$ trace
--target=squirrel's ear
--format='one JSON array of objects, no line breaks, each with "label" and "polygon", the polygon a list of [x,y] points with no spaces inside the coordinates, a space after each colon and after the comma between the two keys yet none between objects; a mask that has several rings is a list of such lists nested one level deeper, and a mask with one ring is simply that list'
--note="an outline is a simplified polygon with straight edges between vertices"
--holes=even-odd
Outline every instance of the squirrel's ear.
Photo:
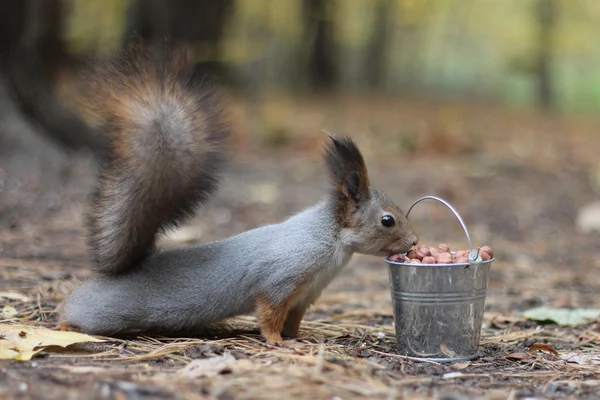
[{"label": "squirrel's ear", "polygon": [[344,137],[338,140],[329,134],[331,141],[327,146],[324,158],[326,162],[335,196],[339,198],[345,198],[357,203],[367,200],[369,197],[369,179],[367,169],[361,153],[353,141],[349,137]]}]

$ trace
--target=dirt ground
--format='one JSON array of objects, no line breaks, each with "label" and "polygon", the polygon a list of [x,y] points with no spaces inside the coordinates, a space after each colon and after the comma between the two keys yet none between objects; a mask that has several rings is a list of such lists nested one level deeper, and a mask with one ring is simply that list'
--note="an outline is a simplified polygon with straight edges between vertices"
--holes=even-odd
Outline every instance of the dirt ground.
[{"label": "dirt ground", "polygon": [[[570,363],[549,352],[527,351],[533,343],[547,344],[562,354],[571,352],[600,353],[600,324],[593,323],[572,328],[529,321],[520,316],[524,310],[537,306],[600,308],[600,244],[598,232],[584,233],[575,224],[580,208],[599,199],[600,177],[600,119],[585,117],[562,117],[518,112],[480,105],[438,104],[387,99],[325,98],[296,100],[271,97],[233,103],[234,140],[221,191],[207,208],[189,225],[163,241],[164,247],[220,238],[262,224],[276,221],[317,201],[327,189],[318,150],[324,141],[323,128],[352,135],[363,149],[373,184],[384,189],[404,208],[423,195],[439,195],[453,204],[463,216],[475,244],[493,246],[496,254],[490,277],[481,344],[481,357],[471,362],[448,364],[416,361],[396,354],[387,266],[382,259],[357,255],[306,316],[301,329],[302,337],[281,348],[268,347],[258,335],[253,317],[238,318],[210,337],[166,339],[145,337],[45,350],[31,361],[0,361],[0,398],[41,399],[273,399],[432,398],[443,399],[600,398],[600,365]],[[51,327],[57,323],[57,307],[74,284],[89,275],[83,220],[87,196],[94,183],[94,165],[86,154],[66,155],[43,140],[29,139],[27,128],[4,115],[6,133],[0,148],[0,293],[19,293],[22,298],[0,298],[0,305],[13,305],[19,314],[0,323],[23,323]],[[421,203],[410,216],[423,244],[447,243],[456,250],[466,248],[466,241],[455,218],[441,205]],[[227,366],[201,373],[190,367],[219,361]]]}]

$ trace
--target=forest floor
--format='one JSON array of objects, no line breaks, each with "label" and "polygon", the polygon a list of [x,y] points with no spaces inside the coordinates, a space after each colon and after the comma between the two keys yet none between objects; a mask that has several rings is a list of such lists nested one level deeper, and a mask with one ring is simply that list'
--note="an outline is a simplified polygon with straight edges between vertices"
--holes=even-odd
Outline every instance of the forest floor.
[{"label": "forest floor", "polygon": [[[184,228],[164,240],[165,247],[216,239],[280,219],[318,201],[327,189],[320,151],[325,139],[320,129],[352,135],[364,152],[373,185],[382,188],[405,209],[420,196],[437,195],[449,201],[462,214],[475,245],[490,245],[496,252],[490,275],[479,357],[473,361],[449,364],[419,361],[397,355],[387,266],[383,259],[358,255],[326,290],[304,319],[300,337],[279,348],[267,346],[259,335],[253,317],[235,318],[224,330],[209,337],[167,339],[144,337],[41,350],[31,361],[0,361],[0,398],[29,399],[147,399],[354,399],[435,398],[442,399],[599,398],[600,386],[600,323],[596,321],[573,326],[537,322],[523,318],[523,311],[540,306],[571,309],[600,307],[600,233],[584,231],[577,221],[582,207],[600,200],[600,119],[524,113],[481,105],[441,104],[380,98],[362,100],[352,97],[304,99],[267,96],[233,104],[234,141],[221,189],[209,206]],[[94,165],[84,153],[67,156],[44,141],[24,137],[0,144],[0,307],[13,306],[17,314],[0,314],[0,327],[16,324],[54,328],[58,320],[57,308],[71,288],[91,273],[85,242],[84,215],[94,180]],[[467,249],[466,240],[455,218],[441,205],[421,203],[410,216],[423,244],[446,242],[455,249]],[[23,129],[6,119],[4,129]]]}]

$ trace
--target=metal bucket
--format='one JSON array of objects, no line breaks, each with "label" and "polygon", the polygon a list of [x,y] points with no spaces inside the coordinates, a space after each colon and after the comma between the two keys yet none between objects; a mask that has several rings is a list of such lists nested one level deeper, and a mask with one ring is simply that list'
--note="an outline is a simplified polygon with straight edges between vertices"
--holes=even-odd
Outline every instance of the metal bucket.
[{"label": "metal bucket", "polygon": [[407,217],[414,206],[423,200],[430,199],[443,203],[455,214],[465,232],[469,246],[469,263],[455,264],[410,264],[386,260],[389,266],[396,336],[398,354],[440,362],[453,362],[469,360],[479,357],[479,345],[487,288],[489,269],[494,259],[482,262],[479,256],[479,248],[474,251],[468,231],[458,212],[448,202],[433,196],[426,196],[416,201],[408,210]]}]

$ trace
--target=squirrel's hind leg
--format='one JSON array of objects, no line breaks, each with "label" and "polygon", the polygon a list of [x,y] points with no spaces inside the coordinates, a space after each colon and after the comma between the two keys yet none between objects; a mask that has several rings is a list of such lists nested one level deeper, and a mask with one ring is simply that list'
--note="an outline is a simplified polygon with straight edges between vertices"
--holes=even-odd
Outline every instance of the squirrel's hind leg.
[{"label": "squirrel's hind leg", "polygon": [[73,332],[82,333],[82,331],[80,328],[70,324],[66,319],[64,316],[61,316],[56,326],[55,325],[55,330],[62,331]]},{"label": "squirrel's hind leg", "polygon": [[298,337],[300,325],[305,313],[307,307],[301,306],[296,306],[289,311],[283,326],[282,335],[287,337],[294,338]]},{"label": "squirrel's hind leg", "polygon": [[284,324],[288,316],[292,302],[294,296],[291,296],[278,304],[271,301],[265,296],[260,296],[255,300],[256,310],[256,315],[261,333],[266,340],[268,344],[280,346],[283,345],[283,340],[281,334],[284,328]]}]

